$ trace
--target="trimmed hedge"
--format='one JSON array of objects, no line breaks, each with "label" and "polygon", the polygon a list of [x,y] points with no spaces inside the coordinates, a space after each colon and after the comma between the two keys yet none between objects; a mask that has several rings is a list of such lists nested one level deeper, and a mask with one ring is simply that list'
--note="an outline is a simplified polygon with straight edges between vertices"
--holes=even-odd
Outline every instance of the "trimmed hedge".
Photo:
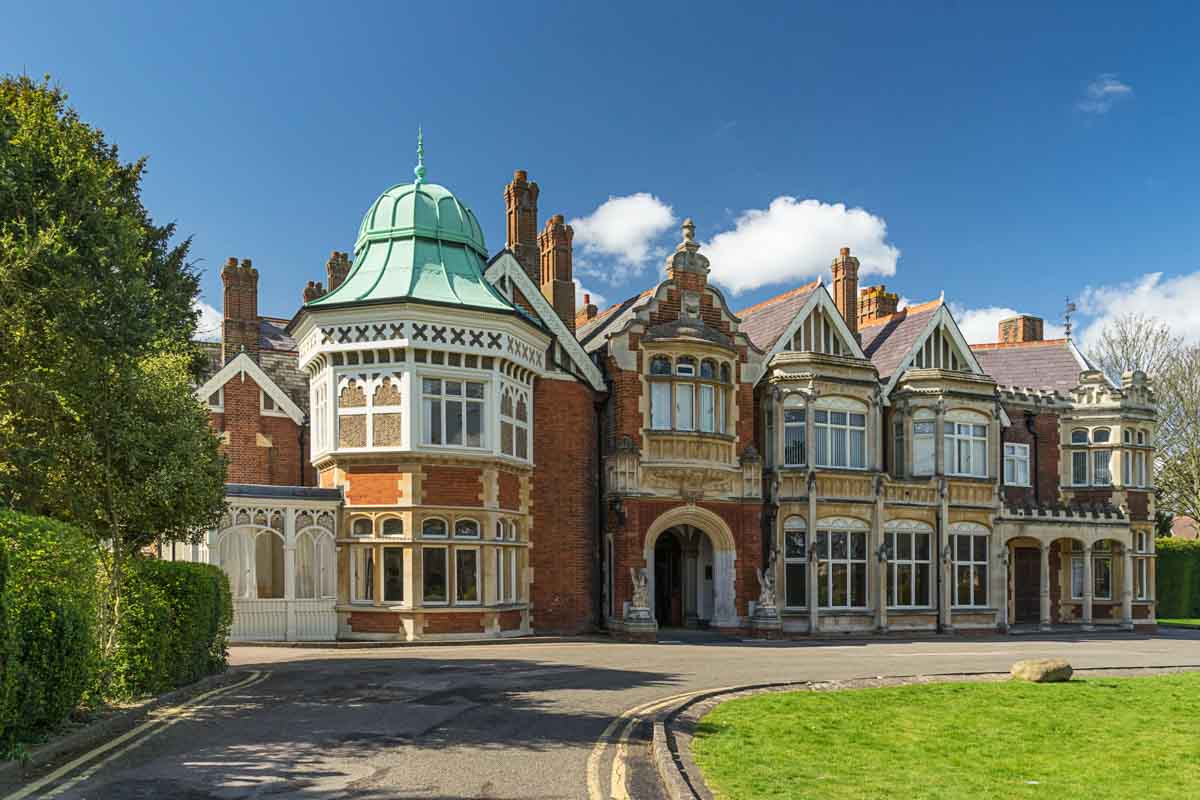
[{"label": "trimmed hedge", "polygon": [[132,697],[169,690],[225,669],[228,639],[232,622],[232,600],[227,576],[219,567],[204,564],[162,561],[138,558],[128,562],[115,649],[109,665],[111,683],[105,689],[113,697]]},{"label": "trimmed hedge", "polygon": [[1200,618],[1200,540],[1186,540],[1174,538],[1157,538],[1156,543],[1157,556],[1156,571],[1156,616],[1160,618]]},{"label": "trimmed hedge", "polygon": [[0,678],[0,744],[7,748],[17,742],[32,739],[66,719],[94,684],[97,666],[96,638],[99,564],[93,543],[77,528],[55,520],[0,510],[0,545],[7,561],[0,602],[4,632],[3,674]]}]

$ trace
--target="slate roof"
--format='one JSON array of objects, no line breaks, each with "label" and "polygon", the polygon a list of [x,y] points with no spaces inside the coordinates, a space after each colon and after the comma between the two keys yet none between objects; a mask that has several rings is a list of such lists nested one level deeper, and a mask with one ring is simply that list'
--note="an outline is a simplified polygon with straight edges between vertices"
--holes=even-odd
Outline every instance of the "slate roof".
[{"label": "slate roof", "polygon": [[941,305],[940,299],[923,304],[908,307],[885,318],[860,327],[861,343],[864,352],[875,365],[881,379],[885,379],[902,366],[902,362]]},{"label": "slate roof", "polygon": [[799,311],[821,285],[819,280],[793,289],[738,312],[737,316],[741,319],[740,332],[745,333],[754,345],[764,352],[770,351],[792,322]]},{"label": "slate roof", "polygon": [[1032,342],[979,344],[970,347],[984,371],[1001,386],[1051,390],[1066,395],[1079,384],[1080,371],[1093,368],[1068,339],[1053,339]]},{"label": "slate roof", "polygon": [[[260,317],[260,342],[259,365],[284,393],[307,415],[309,411],[309,383],[307,374],[298,368],[298,349],[295,340],[284,331],[289,320],[272,317]],[[221,342],[196,342],[206,358],[200,379],[202,384],[218,372],[224,365]]]},{"label": "slate roof", "polygon": [[620,330],[636,312],[634,308],[640,299],[650,296],[658,287],[654,287],[601,311],[585,325],[577,329],[576,336],[586,352],[591,353],[603,347],[607,340],[606,332]]}]

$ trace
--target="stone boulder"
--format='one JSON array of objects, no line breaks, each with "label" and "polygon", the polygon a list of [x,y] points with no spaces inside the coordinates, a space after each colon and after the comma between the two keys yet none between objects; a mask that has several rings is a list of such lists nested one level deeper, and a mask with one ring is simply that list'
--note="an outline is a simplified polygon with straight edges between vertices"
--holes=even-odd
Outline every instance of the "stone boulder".
[{"label": "stone boulder", "polygon": [[1023,680],[1033,682],[1062,682],[1070,680],[1074,672],[1068,661],[1061,659],[1029,659],[1016,662],[1011,666],[1011,677],[1016,680]]}]

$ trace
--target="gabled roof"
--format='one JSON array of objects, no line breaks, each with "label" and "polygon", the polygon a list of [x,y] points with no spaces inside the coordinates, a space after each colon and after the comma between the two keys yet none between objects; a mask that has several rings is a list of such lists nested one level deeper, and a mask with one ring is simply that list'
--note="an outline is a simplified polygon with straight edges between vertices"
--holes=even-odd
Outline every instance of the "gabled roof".
[{"label": "gabled roof", "polygon": [[742,320],[739,330],[747,335],[753,344],[764,352],[770,352],[781,337],[792,325],[797,315],[821,285],[820,280],[816,280],[737,312],[737,316]]},{"label": "gabled roof", "polygon": [[196,390],[195,395],[203,402],[236,376],[249,375],[262,391],[266,392],[275,402],[278,408],[299,425],[303,425],[305,413],[271,377],[243,351],[232,359],[221,369]]},{"label": "gabled roof", "polygon": [[[503,277],[507,278],[510,284],[517,287],[538,315],[531,321],[549,330],[557,339],[570,358],[594,390],[603,393],[606,389],[602,374],[536,286],[512,253],[506,249],[497,255],[490,261],[484,276],[489,285],[493,285]],[[528,317],[524,310],[514,304],[522,316]]]},{"label": "gabled roof", "polygon": [[971,349],[985,372],[1001,386],[1009,387],[1043,389],[1066,395],[1079,384],[1080,371],[1094,368],[1068,338],[1014,343],[993,343],[972,345]]},{"label": "gabled roof", "polygon": [[942,306],[941,299],[915,306],[909,306],[885,318],[859,326],[863,350],[876,367],[881,378],[889,376],[902,367],[905,360]]},{"label": "gabled roof", "polygon": [[605,332],[620,330],[630,318],[634,316],[640,300],[646,299],[653,295],[657,287],[652,287],[600,312],[584,326],[576,330],[576,335],[583,348],[590,353],[602,347],[606,342]]}]

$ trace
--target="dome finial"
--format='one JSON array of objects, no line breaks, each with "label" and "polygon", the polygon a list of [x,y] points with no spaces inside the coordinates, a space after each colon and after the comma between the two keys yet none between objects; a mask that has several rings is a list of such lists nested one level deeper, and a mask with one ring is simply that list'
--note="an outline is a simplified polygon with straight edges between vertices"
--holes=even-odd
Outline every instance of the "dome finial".
[{"label": "dome finial", "polygon": [[414,169],[415,181],[415,185],[419,187],[423,183],[426,173],[423,158],[423,136],[421,127],[419,126],[418,131],[417,154],[417,164]]}]

